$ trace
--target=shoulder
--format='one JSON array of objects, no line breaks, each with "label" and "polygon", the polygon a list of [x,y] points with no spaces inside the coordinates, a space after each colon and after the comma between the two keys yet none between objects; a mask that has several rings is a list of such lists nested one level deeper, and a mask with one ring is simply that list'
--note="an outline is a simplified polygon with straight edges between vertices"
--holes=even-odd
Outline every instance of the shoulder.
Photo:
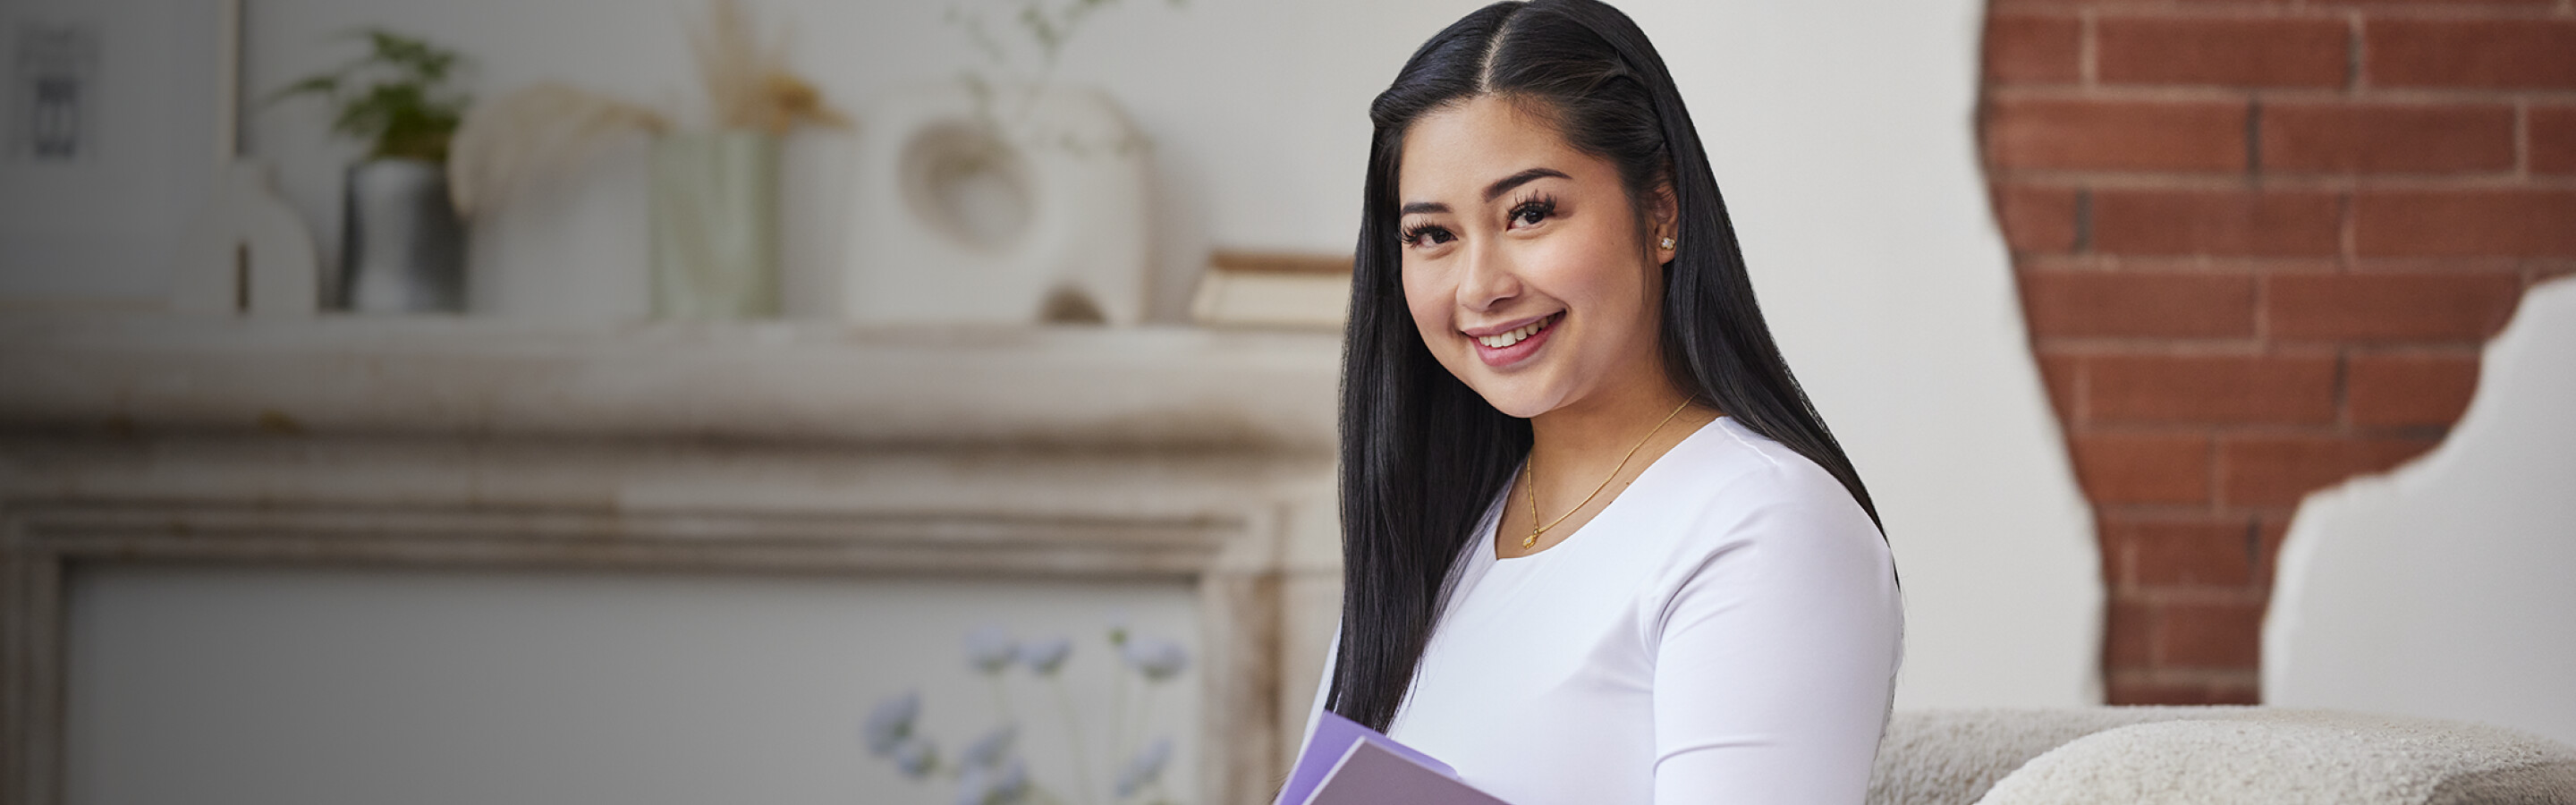
[{"label": "shoulder", "polygon": [[1892,586],[1894,571],[1888,546],[1875,523],[1841,482],[1814,461],[1728,418],[1721,418],[1666,456],[1676,462],[1658,493],[1657,508],[1672,542],[1654,593],[1667,598],[1709,575],[1725,573],[1760,578],[1759,587],[1799,587]]},{"label": "shoulder", "polygon": [[1866,512],[1843,484],[1816,462],[1730,418],[1720,418],[1666,456],[1674,462],[1667,485],[1658,490],[1660,508],[1697,541],[1778,538],[1808,531],[1824,531],[1848,536],[1865,533],[1869,542],[1884,543]]}]

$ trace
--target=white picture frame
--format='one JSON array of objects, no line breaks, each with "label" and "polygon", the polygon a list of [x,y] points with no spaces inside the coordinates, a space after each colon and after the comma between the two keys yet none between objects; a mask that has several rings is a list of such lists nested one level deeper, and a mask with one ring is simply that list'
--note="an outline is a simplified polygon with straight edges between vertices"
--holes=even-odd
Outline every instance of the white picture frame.
[{"label": "white picture frame", "polygon": [[0,105],[0,233],[0,309],[47,308],[159,309],[165,304],[184,232],[202,210],[235,147],[239,0],[0,0]]}]

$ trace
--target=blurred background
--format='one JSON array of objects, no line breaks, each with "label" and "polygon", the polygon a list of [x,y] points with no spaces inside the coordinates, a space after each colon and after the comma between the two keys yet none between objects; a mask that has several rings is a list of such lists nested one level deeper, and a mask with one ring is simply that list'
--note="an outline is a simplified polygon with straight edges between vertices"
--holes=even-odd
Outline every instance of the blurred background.
[{"label": "blurred background", "polygon": [[[1370,99],[1418,44],[1476,2],[1172,0],[474,0],[6,0],[0,3],[0,579],[2,801],[27,803],[445,801],[1266,802],[1294,752],[1339,608],[1333,404]],[[2576,2],[1860,0],[1782,4],[1629,1],[1678,80],[1721,182],[1772,329],[1877,496],[1904,579],[1909,629],[1898,707],[2244,704],[2311,706],[2489,721],[2576,742],[2576,525],[2576,221]]]}]

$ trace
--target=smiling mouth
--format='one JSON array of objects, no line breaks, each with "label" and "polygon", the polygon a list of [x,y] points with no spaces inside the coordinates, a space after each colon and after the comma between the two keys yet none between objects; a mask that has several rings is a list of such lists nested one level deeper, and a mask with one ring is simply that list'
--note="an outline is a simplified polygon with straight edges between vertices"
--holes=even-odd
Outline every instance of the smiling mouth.
[{"label": "smiling mouth", "polygon": [[1473,337],[1480,344],[1488,348],[1499,349],[1512,346],[1544,330],[1562,318],[1564,313],[1560,312],[1543,318],[1517,329],[1494,335]]}]

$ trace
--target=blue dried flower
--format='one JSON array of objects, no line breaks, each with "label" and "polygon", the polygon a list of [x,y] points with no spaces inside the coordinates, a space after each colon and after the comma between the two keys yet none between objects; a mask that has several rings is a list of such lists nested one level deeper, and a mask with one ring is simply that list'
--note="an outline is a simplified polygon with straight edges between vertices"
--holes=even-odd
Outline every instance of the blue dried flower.
[{"label": "blue dried flower", "polygon": [[1188,652],[1176,642],[1158,638],[1139,637],[1130,641],[1123,652],[1129,664],[1150,680],[1159,681],[1168,679],[1180,673],[1188,664]]},{"label": "blue dried flower", "polygon": [[1115,790],[1121,799],[1131,797],[1158,779],[1168,761],[1172,751],[1172,741],[1167,737],[1161,737],[1144,747],[1127,763],[1115,780]]},{"label": "blue dried flower", "polygon": [[1019,646],[1019,660],[1039,675],[1051,675],[1060,669],[1069,656],[1073,644],[1069,638],[1059,636],[1050,638],[1025,642]]},{"label": "blue dried flower", "polygon": [[913,728],[920,711],[920,698],[917,692],[907,692],[885,698],[876,704],[863,723],[862,732],[863,739],[872,754],[882,757],[891,754],[913,733]]},{"label": "blue dried flower", "polygon": [[966,638],[967,655],[971,666],[985,673],[998,673],[1006,669],[1013,661],[1016,655],[1016,647],[1012,639],[999,626],[986,626],[969,633]]},{"label": "blue dried flower", "polygon": [[904,742],[893,751],[893,759],[899,769],[910,778],[919,779],[926,777],[937,766],[937,754],[935,746],[927,737],[916,736]]},{"label": "blue dried flower", "polygon": [[1025,767],[1020,760],[1014,759],[1001,766],[990,768],[968,768],[960,778],[955,801],[956,805],[1015,805],[1025,799],[1030,789]]},{"label": "blue dried flower", "polygon": [[1006,725],[995,728],[968,745],[961,753],[959,761],[970,768],[999,766],[1008,756],[1017,734],[1016,725]]}]

